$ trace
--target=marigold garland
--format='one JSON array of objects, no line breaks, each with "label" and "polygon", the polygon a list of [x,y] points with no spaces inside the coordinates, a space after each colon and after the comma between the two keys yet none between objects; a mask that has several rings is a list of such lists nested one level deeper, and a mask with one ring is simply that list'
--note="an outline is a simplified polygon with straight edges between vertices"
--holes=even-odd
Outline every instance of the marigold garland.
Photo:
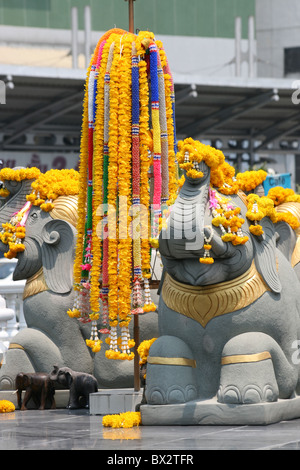
[{"label": "marigold garland", "polygon": [[241,190],[245,192],[249,192],[253,190],[264,182],[267,176],[267,172],[263,170],[258,170],[256,171],[246,171],[243,173],[237,173],[236,178],[238,184],[240,189]]},{"label": "marigold garland", "polygon": [[[177,158],[181,169],[185,171],[186,176],[192,178],[202,178],[203,174],[199,169],[199,162],[204,161],[210,169],[210,189],[209,194],[211,211],[213,215],[212,224],[222,230],[222,241],[230,242],[234,245],[247,243],[248,237],[242,234],[241,228],[245,221],[239,214],[240,208],[235,208],[230,198],[225,198],[240,191],[250,193],[246,198],[247,202],[246,218],[252,223],[249,227],[250,233],[256,236],[264,235],[259,221],[268,216],[274,224],[281,221],[288,223],[293,230],[299,227],[299,221],[295,216],[287,211],[277,211],[276,207],[285,202],[300,202],[300,196],[295,194],[292,189],[277,187],[270,189],[268,195],[262,197],[252,192],[266,180],[267,173],[263,170],[249,171],[235,175],[235,169],[226,162],[222,152],[192,139],[188,138],[183,141],[178,142],[178,150]],[[178,185],[180,188],[184,183],[184,175]],[[213,259],[207,258],[205,263],[212,263]]]},{"label": "marigold garland", "polygon": [[267,195],[268,199],[269,198],[273,200],[275,206],[277,206],[283,203],[288,202],[300,202],[300,195],[295,194],[293,190],[289,188],[285,188],[277,186],[270,189]]},{"label": "marigold garland", "polygon": [[153,338],[150,340],[145,340],[141,342],[137,349],[137,351],[140,357],[140,361],[139,362],[140,366],[144,365],[147,361],[149,353],[149,351],[151,346],[157,338]]},{"label": "marigold garland", "polygon": [[4,168],[0,170],[0,180],[3,181],[5,180],[10,181],[15,181],[19,182],[24,180],[37,179],[40,174],[41,173],[39,169],[35,167],[30,167],[32,168],[22,168],[18,169],[10,168]]},{"label": "marigold garland", "polygon": [[24,240],[26,235],[26,230],[25,226],[30,209],[33,205],[40,206],[41,209],[47,212],[51,211],[54,207],[54,201],[60,196],[78,195],[78,173],[74,170],[51,170],[43,174],[38,168],[15,169],[5,168],[0,171],[1,178],[5,181],[7,180],[20,182],[24,180],[33,180],[31,185],[32,189],[32,193],[26,196],[27,202],[19,211],[14,214],[9,222],[2,224],[2,230],[0,233],[0,238],[1,242],[8,245],[9,249],[4,255],[7,259],[15,258],[17,254],[25,250]]},{"label": "marigold garland", "polygon": [[102,420],[103,427],[120,428],[131,428],[135,426],[139,426],[142,423],[141,418],[141,413],[139,412],[126,412],[124,413],[108,415],[104,416]]},{"label": "marigold garland", "polygon": [[[175,126],[172,97],[173,90],[166,56],[161,43],[157,42],[153,34],[148,32],[141,32],[137,35],[113,28],[99,40],[87,72],[86,86],[83,106],[78,209],[80,216],[74,268],[74,288],[76,292],[74,307],[68,314],[82,321],[92,321],[92,333],[87,343],[94,351],[100,347],[95,324],[100,320],[100,333],[109,334],[109,348],[106,352],[107,358],[132,360],[134,354],[129,350],[135,345],[129,334],[129,324],[133,314],[151,311],[156,308],[150,297],[149,280],[151,273],[150,231],[151,227],[150,208],[154,202],[158,207],[155,223],[159,224],[162,205],[175,190],[177,176],[174,147]],[[154,181],[155,191],[150,192],[151,180]],[[152,103],[151,115],[148,111]]]},{"label": "marigold garland", "polygon": [[40,173],[31,185],[33,192],[25,198],[35,206],[40,206],[42,210],[49,212],[54,208],[53,202],[60,196],[78,195],[79,189],[78,180],[79,182],[79,173],[73,169],[53,170],[55,169],[47,171],[46,173]]}]

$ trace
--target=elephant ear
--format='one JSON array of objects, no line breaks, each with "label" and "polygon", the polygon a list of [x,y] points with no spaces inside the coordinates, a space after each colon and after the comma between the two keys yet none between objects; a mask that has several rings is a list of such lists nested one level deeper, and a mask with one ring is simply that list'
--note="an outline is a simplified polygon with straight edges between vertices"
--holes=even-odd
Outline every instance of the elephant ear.
[{"label": "elephant ear", "polygon": [[73,284],[73,256],[75,237],[75,230],[73,226],[67,222],[59,219],[55,219],[47,222],[42,231],[42,243],[41,248],[43,269],[46,282],[50,290],[56,293],[64,294],[71,291]]},{"label": "elephant ear", "polygon": [[295,246],[297,241],[297,237],[295,232],[288,223],[282,221],[275,224],[275,228],[277,236],[277,247],[284,255],[289,261],[291,261]]},{"label": "elephant ear", "polygon": [[271,291],[275,293],[280,293],[282,288],[278,275],[276,253],[276,240],[277,236],[274,225],[268,217],[264,217],[260,222],[264,231],[263,235],[259,237],[255,236],[251,236],[254,244],[255,252],[254,260],[257,270]]},{"label": "elephant ear", "polygon": [[65,371],[65,375],[67,386],[70,387],[73,382],[73,377],[71,373],[67,371],[66,373]]}]

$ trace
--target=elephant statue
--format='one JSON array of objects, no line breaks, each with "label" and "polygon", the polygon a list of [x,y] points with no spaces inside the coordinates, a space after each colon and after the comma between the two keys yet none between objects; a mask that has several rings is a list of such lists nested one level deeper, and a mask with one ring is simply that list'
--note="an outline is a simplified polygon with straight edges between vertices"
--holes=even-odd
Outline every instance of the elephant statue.
[{"label": "elephant statue", "polygon": [[[90,325],[70,317],[67,313],[74,305],[73,272],[74,256],[76,245],[76,230],[78,217],[77,196],[72,186],[78,175],[74,170],[51,170],[43,175],[35,168],[17,168],[0,170],[0,179],[4,181],[5,196],[0,192],[0,233],[3,226],[0,236],[0,251],[4,252],[4,256],[16,257],[18,261],[13,276],[14,280],[27,279],[23,296],[23,309],[27,327],[16,334],[10,344],[6,356],[6,360],[0,367],[0,390],[15,390],[15,376],[21,371],[34,372],[44,371],[50,373],[54,364],[82,372],[94,374],[100,386],[108,388],[125,387],[132,387],[134,379],[133,361],[121,364],[117,361],[109,361],[105,359],[105,351],[110,346],[103,341],[103,346],[97,354],[92,353],[86,342],[90,335]],[[33,194],[38,181],[45,186],[50,171],[57,172],[67,172],[68,181],[64,182],[63,177],[55,173],[52,186],[56,187],[56,180],[61,179],[63,191],[57,197],[42,204],[40,195]],[[6,243],[6,232],[11,226],[11,222],[17,215],[22,217],[24,234],[20,231],[21,242]],[[140,320],[140,339],[147,337],[148,331],[157,330],[157,313],[152,312]]]},{"label": "elephant statue", "polygon": [[[26,410],[27,405],[31,398],[38,409],[44,410],[48,401],[52,410],[56,408],[54,394],[55,396],[55,389],[53,383],[48,374],[42,373],[19,373],[16,377],[16,384],[18,405],[20,410]],[[24,400],[22,402],[22,391],[25,390]]]},{"label": "elephant statue", "polygon": [[69,368],[65,367],[60,368],[57,366],[53,366],[53,369],[50,374],[50,379],[55,382],[69,389],[69,400],[67,408],[72,409],[84,408],[89,408],[89,394],[94,393],[98,391],[98,384],[96,378],[90,374],[79,372],[74,371]]},{"label": "elephant statue", "polygon": [[[230,172],[224,162],[216,150],[190,141],[182,144],[181,168],[184,172],[184,183],[159,235],[159,246],[164,270],[158,309],[159,321],[159,336],[150,348],[147,366],[146,389],[146,405],[141,406],[143,424],[263,424],[269,419],[276,420],[299,416],[299,366],[298,349],[300,337],[300,286],[296,267],[300,257],[295,258],[297,235],[288,221],[290,216],[281,217],[267,196],[261,198],[252,190],[245,193],[238,188],[234,189],[238,182],[235,176],[225,181],[223,194],[212,182],[218,181],[218,171]],[[262,410],[269,410],[272,403],[273,416],[266,418]],[[294,209],[299,226],[299,202],[295,202]],[[264,212],[260,212],[259,204],[264,204]],[[286,406],[293,407],[285,413]]]}]

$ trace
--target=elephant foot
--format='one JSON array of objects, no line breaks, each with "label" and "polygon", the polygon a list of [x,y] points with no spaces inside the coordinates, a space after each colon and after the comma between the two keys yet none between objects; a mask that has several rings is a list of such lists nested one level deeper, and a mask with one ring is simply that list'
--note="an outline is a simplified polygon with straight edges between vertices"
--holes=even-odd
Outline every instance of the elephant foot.
[{"label": "elephant foot", "polygon": [[191,350],[183,341],[176,337],[170,336],[161,336],[152,345],[150,349],[147,366],[146,383],[145,395],[147,403],[152,405],[175,404],[188,402],[197,398],[197,391],[195,375],[195,364]]},{"label": "elephant foot", "polygon": [[239,341],[235,340],[227,343],[223,351],[219,391],[218,389],[217,398],[220,403],[235,404],[251,404],[277,401],[279,397],[279,390],[274,370],[272,358],[271,354],[267,351],[244,354],[237,353],[236,343]]},{"label": "elephant foot", "polygon": [[217,394],[217,398],[220,403],[233,404],[251,404],[267,402],[273,402],[278,400],[278,388],[269,384],[262,388],[254,385],[250,385],[246,387],[240,387],[235,385],[221,386],[220,387]]}]

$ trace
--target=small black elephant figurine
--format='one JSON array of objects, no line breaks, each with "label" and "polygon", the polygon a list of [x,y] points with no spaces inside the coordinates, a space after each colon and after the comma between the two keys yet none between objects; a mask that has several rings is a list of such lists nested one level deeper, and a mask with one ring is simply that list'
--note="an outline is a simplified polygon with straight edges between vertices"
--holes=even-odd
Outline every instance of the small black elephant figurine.
[{"label": "small black elephant figurine", "polygon": [[69,400],[67,408],[71,409],[84,408],[82,407],[89,408],[89,394],[93,393],[98,391],[98,384],[96,379],[93,375],[86,373],[73,371],[71,368],[65,367],[59,368],[58,366],[54,366],[53,370],[50,374],[50,378],[54,381],[70,390],[69,396]]},{"label": "small black elephant figurine", "polygon": [[[24,373],[20,372],[22,373],[17,374],[15,383],[16,385],[18,404],[20,410],[27,410],[27,404],[31,398],[38,409],[44,410],[48,401],[49,401],[51,409],[55,409],[56,405],[54,396],[55,394],[55,389],[52,381],[47,373]],[[25,395],[22,403],[22,391],[25,390]]]}]

